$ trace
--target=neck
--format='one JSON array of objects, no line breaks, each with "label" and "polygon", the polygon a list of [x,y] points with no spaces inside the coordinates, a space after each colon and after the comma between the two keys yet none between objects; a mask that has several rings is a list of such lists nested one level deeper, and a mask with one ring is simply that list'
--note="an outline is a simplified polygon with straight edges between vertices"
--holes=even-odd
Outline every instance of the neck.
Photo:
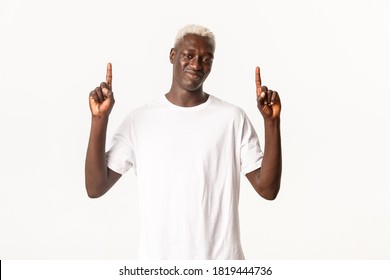
[{"label": "neck", "polygon": [[206,93],[201,89],[197,91],[192,92],[186,91],[174,91],[171,89],[165,96],[170,102],[178,106],[185,107],[191,107],[199,105],[207,101],[209,95]]}]

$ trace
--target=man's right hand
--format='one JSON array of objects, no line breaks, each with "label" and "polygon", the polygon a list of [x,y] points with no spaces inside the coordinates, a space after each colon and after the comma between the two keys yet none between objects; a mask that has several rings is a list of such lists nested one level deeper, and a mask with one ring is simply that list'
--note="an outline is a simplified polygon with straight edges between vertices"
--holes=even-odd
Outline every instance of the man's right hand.
[{"label": "man's right hand", "polygon": [[111,63],[107,63],[107,67],[106,82],[102,82],[99,87],[97,87],[92,91],[90,92],[89,97],[89,103],[91,112],[93,117],[108,117],[113,107],[115,102],[112,90],[112,67]]},{"label": "man's right hand", "polygon": [[99,87],[92,91],[89,96],[89,102],[92,115],[91,130],[88,144],[85,167],[85,177],[86,189],[89,197],[94,198],[100,197],[110,189],[121,176],[121,174],[115,172],[108,168],[107,165],[105,155],[106,135],[109,115],[114,105],[114,99],[112,91],[112,67],[111,63],[107,63],[107,69],[106,82],[102,82]]}]

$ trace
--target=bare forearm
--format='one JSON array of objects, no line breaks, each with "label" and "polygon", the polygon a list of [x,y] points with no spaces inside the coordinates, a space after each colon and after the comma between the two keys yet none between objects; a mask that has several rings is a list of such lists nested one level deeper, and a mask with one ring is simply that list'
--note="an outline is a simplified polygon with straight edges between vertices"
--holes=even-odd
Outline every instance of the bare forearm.
[{"label": "bare forearm", "polygon": [[260,68],[256,67],[255,77],[257,98],[257,106],[264,119],[265,137],[264,157],[261,168],[247,174],[248,179],[256,190],[263,198],[271,200],[275,199],[278,193],[280,186],[282,167],[281,139],[280,130],[280,121],[281,103],[279,95],[277,91],[271,90],[261,84]]},{"label": "bare forearm", "polygon": [[89,141],[87,151],[85,167],[85,176],[87,192],[90,197],[98,197],[104,194],[108,189],[107,183],[108,179],[108,175],[107,166],[105,158],[105,154],[106,134],[108,122],[108,117],[98,118],[92,117],[91,129]]},{"label": "bare forearm", "polygon": [[269,199],[275,199],[278,193],[280,186],[282,167],[281,137],[280,130],[280,119],[276,119],[278,120],[265,121],[264,125],[265,131],[265,139],[264,156],[261,169],[259,173],[258,184],[259,192],[264,198]]},{"label": "bare forearm", "polygon": [[92,116],[91,131],[87,151],[85,167],[85,180],[88,196],[92,198],[100,197],[110,189],[121,176],[107,167],[105,156],[106,135],[109,116],[114,105],[115,101],[112,89],[112,64],[108,62],[107,67],[106,82],[102,82],[100,85],[90,92],[89,97],[89,104]]}]

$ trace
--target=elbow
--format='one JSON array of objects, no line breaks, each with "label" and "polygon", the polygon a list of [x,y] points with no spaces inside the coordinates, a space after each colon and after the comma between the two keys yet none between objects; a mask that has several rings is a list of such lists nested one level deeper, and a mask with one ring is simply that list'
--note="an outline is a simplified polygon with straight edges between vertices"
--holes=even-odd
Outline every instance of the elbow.
[{"label": "elbow", "polygon": [[101,188],[95,186],[89,185],[91,184],[86,184],[86,188],[87,194],[89,198],[94,199],[101,197],[104,193],[98,190]]},{"label": "elbow", "polygon": [[92,192],[88,192],[87,190],[87,194],[90,199],[95,199],[100,197],[103,195],[96,193]]},{"label": "elbow", "polygon": [[258,183],[258,194],[263,198],[270,201],[275,200],[278,195],[280,189],[281,181],[281,175],[279,174],[280,175],[276,176],[261,178],[264,180],[259,180]]},{"label": "elbow", "polygon": [[268,186],[270,187],[260,189],[259,192],[258,192],[261,197],[267,200],[272,201],[276,199],[278,195],[280,187],[280,184],[274,184],[276,185]]},{"label": "elbow", "polygon": [[277,192],[276,194],[268,193],[261,193],[260,196],[265,199],[271,201],[275,200],[277,196]]}]

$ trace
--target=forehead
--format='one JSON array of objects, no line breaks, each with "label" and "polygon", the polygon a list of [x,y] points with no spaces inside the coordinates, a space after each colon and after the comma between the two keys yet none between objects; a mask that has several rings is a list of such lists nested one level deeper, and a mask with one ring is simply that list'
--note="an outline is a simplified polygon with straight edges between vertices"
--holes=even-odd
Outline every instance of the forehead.
[{"label": "forehead", "polygon": [[214,53],[214,49],[210,39],[209,38],[193,34],[188,34],[183,37],[183,38],[179,43],[177,47],[180,51],[188,50],[192,50],[209,53],[212,54]]}]

